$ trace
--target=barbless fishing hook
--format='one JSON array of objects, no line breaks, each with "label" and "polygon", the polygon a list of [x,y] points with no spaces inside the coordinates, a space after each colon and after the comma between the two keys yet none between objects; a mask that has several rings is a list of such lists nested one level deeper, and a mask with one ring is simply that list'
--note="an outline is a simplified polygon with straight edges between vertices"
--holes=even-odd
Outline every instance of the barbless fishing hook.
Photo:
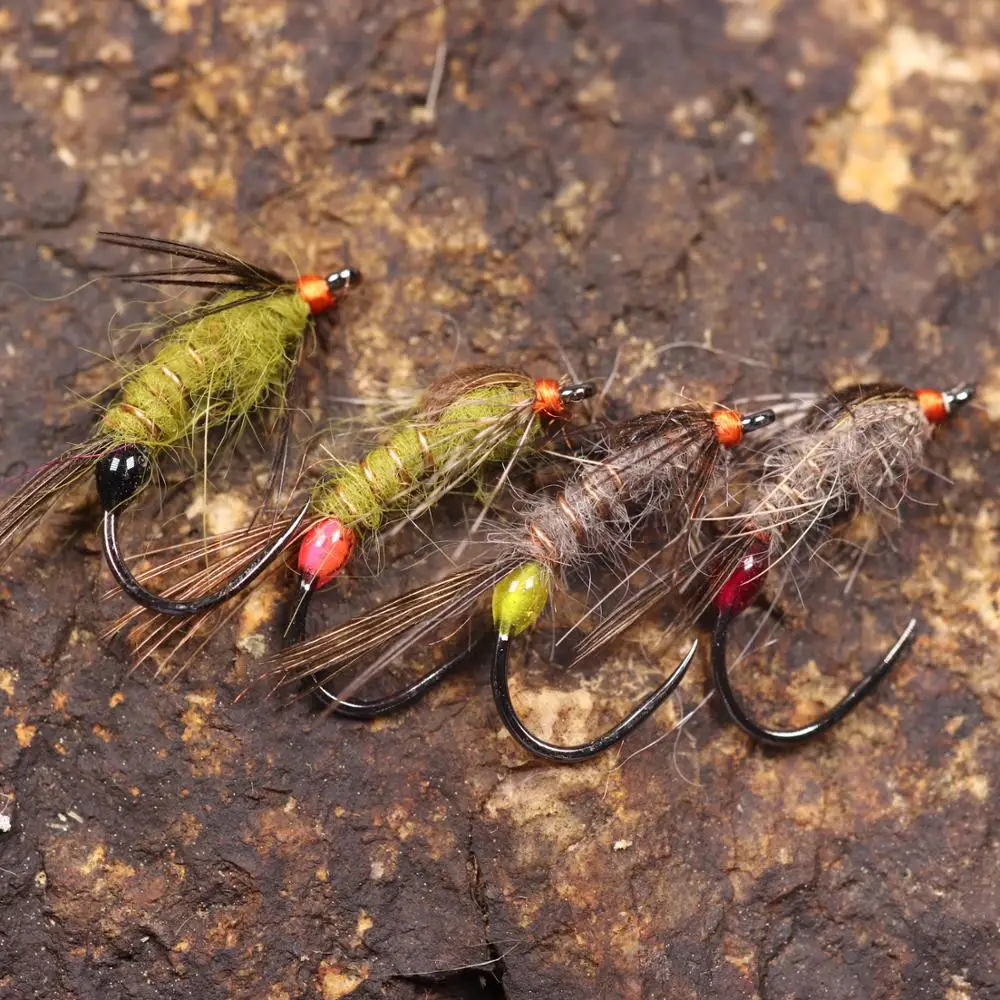
[{"label": "barbless fishing hook", "polygon": [[[725,578],[712,600],[717,616],[712,638],[711,661],[714,684],[730,716],[752,738],[768,745],[782,747],[797,745],[824,733],[849,714],[870,694],[897,663],[911,641],[916,630],[917,620],[913,617],[876,666],[829,710],[808,724],[789,730],[773,729],[755,721],[730,683],[727,659],[728,634],[732,622],[760,597],[765,577],[771,568],[771,547],[777,536],[775,528],[761,530],[760,514],[758,510],[748,517],[746,523],[752,529],[757,528],[739,562]],[[908,394],[930,426],[941,424],[958,407],[970,401],[976,391],[971,384],[943,392],[927,389],[912,391],[876,385],[859,392],[863,400],[865,394],[877,402],[879,393],[890,393],[892,398],[905,401]],[[834,523],[851,505],[853,498],[849,503],[834,504],[829,513],[818,523]],[[841,418],[835,406],[829,412],[820,416],[820,420],[835,423]],[[835,397],[834,402],[850,411],[851,401]],[[766,493],[760,509],[767,510]]]},{"label": "barbless fishing hook", "polygon": [[558,763],[576,763],[590,759],[629,735],[641,724],[669,697],[682,681],[697,651],[698,641],[694,640],[687,653],[667,679],[634,707],[627,716],[603,734],[587,742],[571,746],[559,746],[534,735],[520,719],[511,700],[508,671],[509,662],[510,636],[498,634],[491,672],[491,686],[495,705],[508,732],[523,748],[536,755]]},{"label": "barbless fishing hook", "polygon": [[483,633],[467,649],[460,652],[438,667],[425,674],[409,685],[384,698],[365,701],[347,700],[333,693],[319,680],[313,682],[313,694],[335,714],[348,718],[370,721],[378,717],[394,713],[419,699],[447,676],[468,662],[486,643],[489,633]]},{"label": "barbless fishing hook", "polygon": [[797,745],[824,733],[844,718],[870,694],[895,665],[913,637],[918,623],[912,618],[903,631],[875,667],[829,710],[808,724],[789,730],[780,730],[764,726],[753,718],[733,688],[729,676],[727,658],[727,642],[730,625],[759,596],[768,567],[768,547],[761,541],[753,547],[716,596],[714,602],[718,615],[711,646],[711,663],[714,686],[734,722],[755,740],[772,746],[785,747]]},{"label": "barbless fishing hook", "polygon": [[294,536],[312,506],[306,503],[284,530],[245,567],[214,593],[190,600],[178,601],[151,592],[134,577],[120,549],[117,534],[118,513],[134,499],[145,485],[150,473],[151,459],[146,449],[136,445],[125,445],[100,458],[96,468],[97,491],[103,509],[102,546],[107,565],[118,583],[131,598],[151,611],[170,616],[181,617],[204,612],[233,597],[255,580],[276,558]]}]

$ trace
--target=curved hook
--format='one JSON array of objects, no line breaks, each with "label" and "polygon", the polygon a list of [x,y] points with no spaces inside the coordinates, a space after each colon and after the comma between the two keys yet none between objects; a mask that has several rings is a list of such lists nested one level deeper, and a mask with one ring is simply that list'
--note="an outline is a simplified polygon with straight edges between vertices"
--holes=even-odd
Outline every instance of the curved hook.
[{"label": "curved hook", "polygon": [[204,612],[224,602],[244,589],[270,565],[293,537],[311,507],[307,502],[286,529],[240,572],[228,580],[224,586],[214,593],[186,601],[172,600],[147,590],[131,573],[119,548],[116,530],[117,518],[114,510],[105,510],[103,521],[103,550],[108,565],[113,575],[122,588],[134,601],[153,612],[176,617],[182,617]]},{"label": "curved hook", "polygon": [[510,637],[498,633],[491,675],[491,684],[495,703],[506,729],[522,747],[534,754],[559,763],[575,763],[589,759],[627,736],[658,708],[681,682],[697,650],[699,641],[695,640],[685,656],[666,681],[645,698],[620,722],[602,735],[586,743],[568,747],[557,746],[541,739],[530,732],[518,716],[511,699],[508,678],[508,668]]},{"label": "curved hook", "polygon": [[470,659],[483,645],[488,633],[484,633],[467,648],[408,686],[385,698],[368,701],[351,701],[345,700],[332,693],[319,680],[314,680],[314,695],[335,714],[351,719],[370,720],[397,711],[416,701],[453,671]]},{"label": "curved hook", "polygon": [[[488,633],[484,633],[469,647],[406,687],[384,698],[367,701],[350,701],[342,698],[331,691],[317,678],[311,677],[312,693],[325,707],[335,714],[347,718],[362,720],[371,720],[397,711],[416,701],[473,655],[482,645]],[[292,604],[284,635],[286,647],[305,640],[306,635],[306,623],[308,608],[315,590],[311,580],[301,578],[298,593]]]},{"label": "curved hook", "polygon": [[726,653],[728,629],[737,614],[721,613],[713,633],[711,657],[714,685],[733,720],[752,738],[768,745],[783,747],[796,745],[825,732],[851,712],[878,684],[893,667],[912,638],[917,624],[916,619],[912,619],[880,661],[854,688],[831,709],[809,724],[792,730],[776,730],[765,727],[755,721],[748,713],[733,689],[729,680]]}]

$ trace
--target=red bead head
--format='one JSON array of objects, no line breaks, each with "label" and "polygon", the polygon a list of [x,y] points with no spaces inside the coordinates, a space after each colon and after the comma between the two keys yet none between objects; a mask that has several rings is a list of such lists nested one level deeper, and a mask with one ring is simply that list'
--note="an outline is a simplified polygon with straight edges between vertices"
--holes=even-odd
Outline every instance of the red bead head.
[{"label": "red bead head", "polygon": [[769,568],[769,544],[765,538],[755,537],[736,568],[727,578],[720,588],[714,599],[714,605],[720,613],[733,617],[737,616],[753,603],[762,590],[764,580]]},{"label": "red bead head", "polygon": [[339,573],[350,557],[354,547],[355,537],[353,531],[336,518],[325,518],[312,526],[302,539],[298,554],[298,568],[301,574],[317,588],[323,587]]},{"label": "red bead head", "polygon": [[916,393],[917,399],[925,418],[932,424],[942,423],[948,417],[949,407],[943,393],[933,389],[917,389]]},{"label": "red bead head", "polygon": [[591,398],[595,393],[595,387],[589,383],[576,383],[562,386],[554,379],[538,379],[535,383],[535,394],[533,402],[533,410],[535,414],[551,418],[565,417],[568,406],[579,403]]},{"label": "red bead head", "polygon": [[333,307],[344,293],[362,282],[361,272],[352,267],[345,267],[324,277],[319,275],[303,275],[296,283],[296,288],[299,294],[308,305],[313,315],[325,312]]}]

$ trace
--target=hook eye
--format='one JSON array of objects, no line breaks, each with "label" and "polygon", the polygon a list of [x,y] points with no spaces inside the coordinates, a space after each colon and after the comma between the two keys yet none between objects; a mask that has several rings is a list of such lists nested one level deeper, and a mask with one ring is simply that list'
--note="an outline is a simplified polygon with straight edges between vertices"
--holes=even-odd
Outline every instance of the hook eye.
[{"label": "hook eye", "polygon": [[326,281],[328,288],[331,293],[337,293],[346,291],[361,284],[363,280],[360,270],[352,266],[347,266],[327,276]]},{"label": "hook eye", "polygon": [[955,408],[969,402],[975,396],[975,386],[971,384],[967,384],[958,388],[943,393],[945,404],[949,412]]},{"label": "hook eye", "polygon": [[773,410],[767,409],[744,416],[741,421],[742,428],[745,433],[751,432],[773,424],[776,418],[776,414]]},{"label": "hook eye", "polygon": [[591,398],[595,395],[596,391],[595,387],[589,383],[578,383],[569,385],[560,389],[559,394],[561,401],[568,404],[577,403]]}]

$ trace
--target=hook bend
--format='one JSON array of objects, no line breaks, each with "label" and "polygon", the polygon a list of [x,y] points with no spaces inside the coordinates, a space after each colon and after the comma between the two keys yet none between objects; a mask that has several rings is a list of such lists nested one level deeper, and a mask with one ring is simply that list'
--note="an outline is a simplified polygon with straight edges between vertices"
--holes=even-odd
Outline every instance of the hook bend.
[{"label": "hook bend", "polygon": [[517,714],[510,695],[508,674],[509,662],[510,636],[498,633],[491,674],[491,684],[495,704],[505,726],[511,735],[523,748],[536,755],[558,763],[577,763],[591,758],[627,736],[652,714],[675,690],[685,675],[697,651],[698,641],[694,641],[685,656],[667,679],[644,699],[620,722],[603,734],[585,743],[568,747],[552,744],[531,733]]},{"label": "hook bend", "polygon": [[865,697],[869,695],[894,666],[913,637],[918,622],[912,618],[903,631],[875,667],[831,709],[806,725],[791,730],[780,730],[763,726],[752,717],[732,687],[729,677],[726,652],[729,626],[737,615],[720,613],[712,638],[711,661],[714,685],[732,719],[752,738],[769,746],[786,747],[799,744],[824,733],[855,709]]}]

